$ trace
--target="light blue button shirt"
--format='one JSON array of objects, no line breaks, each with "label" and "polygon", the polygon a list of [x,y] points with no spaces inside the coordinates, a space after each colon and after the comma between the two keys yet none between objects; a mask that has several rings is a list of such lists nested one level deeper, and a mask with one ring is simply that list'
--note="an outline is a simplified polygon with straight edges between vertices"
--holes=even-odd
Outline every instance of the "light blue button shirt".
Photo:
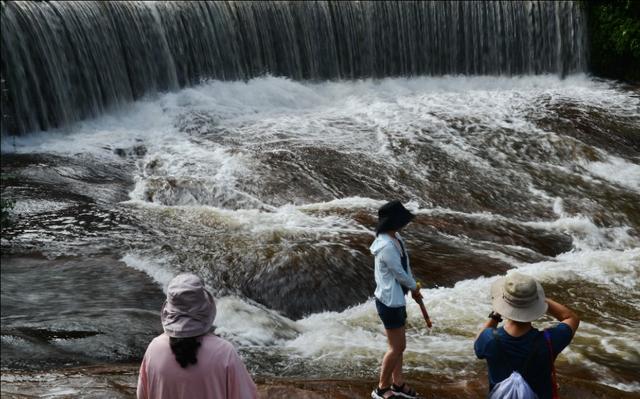
[{"label": "light blue button shirt", "polygon": [[[412,274],[407,250],[407,272],[402,268],[401,259],[401,250],[387,233],[380,233],[370,247],[370,251],[375,257],[375,269],[374,273],[376,283],[375,296],[380,302],[389,307],[400,307],[406,305],[405,295],[402,290],[402,286],[414,290],[418,287]],[[400,235],[396,233],[396,238],[402,242],[406,250],[406,246]]]}]

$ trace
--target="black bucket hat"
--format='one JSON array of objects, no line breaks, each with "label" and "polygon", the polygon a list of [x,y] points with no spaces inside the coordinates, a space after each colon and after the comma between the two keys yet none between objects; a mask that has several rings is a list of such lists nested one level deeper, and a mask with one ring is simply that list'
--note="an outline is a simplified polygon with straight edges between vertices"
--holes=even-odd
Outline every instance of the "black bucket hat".
[{"label": "black bucket hat", "polygon": [[401,202],[397,200],[393,200],[382,206],[378,211],[378,216],[379,220],[376,229],[376,234],[391,230],[397,230],[407,225],[415,216],[404,207]]}]

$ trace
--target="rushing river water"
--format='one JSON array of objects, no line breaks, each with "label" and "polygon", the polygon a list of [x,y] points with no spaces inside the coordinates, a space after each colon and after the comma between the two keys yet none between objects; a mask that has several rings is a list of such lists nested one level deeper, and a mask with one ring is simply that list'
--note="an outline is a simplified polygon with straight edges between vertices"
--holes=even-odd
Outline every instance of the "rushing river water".
[{"label": "rushing river water", "polygon": [[159,314],[164,287],[174,274],[190,269],[204,277],[218,300],[217,333],[237,344],[253,374],[312,378],[375,378],[386,343],[373,303],[373,260],[368,251],[379,205],[398,197],[418,216],[405,230],[415,275],[427,283],[423,293],[435,327],[427,332],[417,305],[408,306],[406,367],[413,379],[472,380],[484,376],[486,366],[473,355],[472,340],[490,309],[489,288],[493,280],[514,267],[541,280],[548,295],[573,308],[583,319],[576,337],[556,363],[561,372],[624,391],[639,392],[640,279],[640,94],[639,89],[575,74],[564,79],[543,75],[524,77],[425,77],[315,83],[268,77],[241,82],[211,81],[173,93],[151,96],[98,117],[52,131],[2,139],[3,194],[15,198],[14,223],[2,231],[2,369],[45,369],[69,365],[138,361],[151,337],[160,332]]}]

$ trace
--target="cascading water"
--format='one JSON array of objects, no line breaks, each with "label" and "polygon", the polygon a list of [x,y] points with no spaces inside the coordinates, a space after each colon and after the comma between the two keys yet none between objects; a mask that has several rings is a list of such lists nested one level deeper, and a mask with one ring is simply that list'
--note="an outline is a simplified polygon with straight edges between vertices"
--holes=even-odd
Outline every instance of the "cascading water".
[{"label": "cascading water", "polygon": [[23,2],[2,3],[2,66],[5,95],[3,105],[3,130],[13,134],[62,126],[85,117],[95,117],[111,107],[120,105],[148,94],[197,84],[207,79],[244,80],[267,74],[301,80],[350,79],[429,75],[508,75],[554,73],[563,75],[585,71],[584,15],[576,2],[467,2],[449,1],[427,2],[266,2]]},{"label": "cascading water", "polygon": [[[47,130],[2,137],[2,193],[16,199],[14,223],[2,230],[2,394],[50,395],[75,390],[78,397],[104,396],[104,381],[91,377],[67,383],[59,368],[71,365],[137,363],[149,339],[160,331],[158,315],[167,281],[186,269],[203,276],[219,301],[215,330],[238,346],[251,372],[260,377],[343,379],[366,386],[375,379],[386,343],[373,303],[373,261],[368,251],[379,205],[397,197],[418,215],[405,231],[414,271],[428,285],[423,291],[435,328],[427,334],[417,307],[410,303],[405,369],[411,381],[444,398],[484,396],[487,369],[473,354],[472,339],[490,309],[488,288],[496,277],[515,267],[541,280],[547,294],[574,309],[583,318],[577,336],[556,362],[567,397],[585,397],[588,388],[602,397],[631,397],[638,392],[640,277],[640,97],[636,88],[575,73],[584,71],[583,23],[578,4],[569,2],[391,2],[39,3],[8,2],[2,6],[3,74],[16,131]],[[117,387],[129,377],[117,376]]]}]

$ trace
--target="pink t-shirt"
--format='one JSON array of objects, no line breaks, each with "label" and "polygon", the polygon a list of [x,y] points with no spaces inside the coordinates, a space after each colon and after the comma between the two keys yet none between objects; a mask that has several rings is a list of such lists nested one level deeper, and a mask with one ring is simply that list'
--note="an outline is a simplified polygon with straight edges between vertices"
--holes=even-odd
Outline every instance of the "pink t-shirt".
[{"label": "pink t-shirt", "polygon": [[201,345],[197,352],[197,364],[191,364],[186,368],[182,368],[176,360],[169,344],[169,338],[165,333],[152,340],[148,347],[141,365],[137,389],[137,399],[194,399],[217,398],[250,399],[257,398],[257,391],[256,386],[235,349],[229,342],[213,335],[206,335],[201,338]]}]

